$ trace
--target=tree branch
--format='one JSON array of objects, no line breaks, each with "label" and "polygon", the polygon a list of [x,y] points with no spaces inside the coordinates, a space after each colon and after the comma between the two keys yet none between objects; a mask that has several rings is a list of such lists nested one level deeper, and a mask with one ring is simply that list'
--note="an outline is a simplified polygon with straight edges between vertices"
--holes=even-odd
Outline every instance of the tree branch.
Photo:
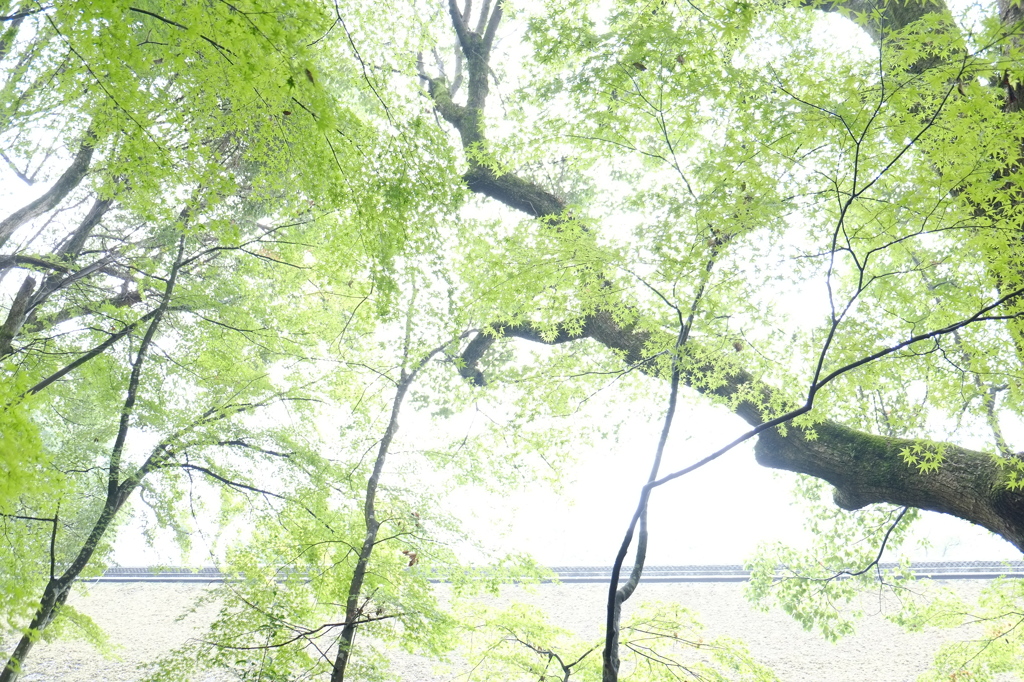
[{"label": "tree branch", "polygon": [[91,128],[84,133],[84,138],[74,159],[66,170],[43,196],[14,212],[7,218],[0,222],[0,249],[4,246],[18,227],[56,207],[70,192],[77,188],[85,177],[90,166],[96,140]]},{"label": "tree branch", "polygon": [[[946,446],[944,463],[936,472],[925,474],[907,465],[899,453],[905,448],[923,444],[915,440],[878,437],[828,420],[815,426],[812,439],[801,429],[791,429],[785,438],[772,427],[760,432],[755,450],[759,462],[766,466],[804,473],[826,480],[836,487],[836,504],[852,510],[877,501],[949,513],[994,531],[1024,551],[1024,494],[1006,488],[1000,467],[988,455],[953,446]],[[495,334],[478,334],[467,344],[459,359],[459,374],[479,386],[487,382],[479,364],[498,337],[515,337],[552,345],[586,337],[622,354],[626,365],[635,365],[652,374],[655,370],[645,354],[652,345],[669,346],[667,338],[656,344],[649,330],[618,323],[608,311],[598,310],[583,321],[581,334],[574,336],[563,326],[553,339],[545,339],[530,324],[494,325]],[[511,173],[499,176],[473,162],[474,149],[486,144],[482,123],[483,100],[476,102],[477,117],[453,108],[439,88],[429,88],[440,113],[460,134],[471,166],[465,176],[469,189],[534,217],[556,219],[565,212],[565,204],[537,184]],[[768,399],[774,390],[758,382],[746,371],[738,371],[714,389],[698,388],[715,396],[733,401],[735,413],[754,427],[763,426],[764,416],[754,400],[737,400],[744,393]],[[941,2],[930,0],[923,3],[905,3],[882,12],[876,31],[893,32],[930,13],[947,11]],[[471,57],[472,38],[451,2],[453,24],[464,51],[471,81],[479,84],[485,65]],[[863,0],[812,4],[826,11],[851,10],[876,6]],[[682,380],[693,386],[703,367],[690,367]]]},{"label": "tree branch", "polygon": [[120,469],[120,460],[127,434],[129,421],[135,402],[143,363],[148,347],[152,341],[158,324],[169,304],[178,272],[183,258],[185,239],[183,234],[179,240],[177,257],[172,267],[164,297],[156,311],[136,356],[119,422],[119,428],[111,454],[108,470],[108,483],[106,497],[100,513],[71,563],[58,578],[52,574],[45,587],[39,605],[27,629],[12,653],[0,675],[0,682],[15,682],[22,664],[38,637],[52,622],[66,602],[72,586],[88,564],[115,517],[141,478],[141,469],[121,483],[119,479]]},{"label": "tree branch", "polygon": [[[187,32],[190,30],[188,27],[150,11],[134,7],[128,7],[129,11],[154,18],[166,24]],[[234,64],[226,55],[230,55],[235,56],[234,52],[220,44],[204,34],[195,34],[215,48],[222,57],[231,64]]]},{"label": "tree branch", "polygon": [[0,330],[0,359],[12,353],[12,344],[13,340],[20,330],[26,318],[35,285],[35,280],[29,276],[24,279],[13,301],[6,320]]},{"label": "tree branch", "polygon": [[120,461],[129,428],[130,418],[134,409],[143,366],[147,353],[170,302],[184,254],[185,236],[179,237],[177,258],[171,269],[164,295],[140,343],[132,369],[120,417],[119,426],[111,453],[108,478],[108,500],[116,497],[120,482]]},{"label": "tree branch", "polygon": [[197,471],[229,487],[256,493],[267,497],[271,497],[286,501],[290,501],[288,497],[264,489],[229,479],[206,467],[185,462],[176,466],[181,469]]},{"label": "tree branch", "polygon": [[88,237],[114,203],[113,199],[101,199],[97,196],[92,206],[75,231],[57,248],[55,256],[66,258],[74,258],[79,255]]},{"label": "tree branch", "polygon": [[[443,351],[447,343],[430,350],[409,369],[404,366],[410,360],[408,352],[411,339],[411,316],[410,312],[404,342],[403,365],[392,403],[391,413],[378,447],[378,452],[371,474],[368,479],[364,501],[364,522],[366,530],[361,548],[350,580],[346,603],[346,622],[339,637],[338,650],[331,673],[331,682],[343,682],[351,655],[357,624],[358,602],[369,563],[381,523],[376,516],[376,496],[379,483],[390,447],[398,428],[398,416],[406,394],[420,371],[435,356]],[[411,311],[414,299],[410,304]]]},{"label": "tree branch", "polygon": [[5,256],[0,256],[0,272],[21,266],[29,266],[46,270],[51,270],[64,273],[69,271],[67,267],[44,259],[30,256],[18,255],[7,255]]},{"label": "tree branch", "polygon": [[128,324],[120,330],[112,334],[103,342],[84,354],[68,365],[47,377],[31,387],[25,393],[29,395],[37,393],[43,390],[54,382],[62,378],[90,360],[101,354],[119,340],[128,334],[141,324],[151,320],[159,313],[159,307],[142,316],[134,322]]}]

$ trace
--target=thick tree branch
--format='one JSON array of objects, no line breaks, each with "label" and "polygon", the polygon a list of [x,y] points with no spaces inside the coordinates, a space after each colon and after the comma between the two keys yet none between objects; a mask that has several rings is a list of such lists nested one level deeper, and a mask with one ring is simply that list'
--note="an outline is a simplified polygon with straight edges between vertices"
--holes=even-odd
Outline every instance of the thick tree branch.
[{"label": "thick tree branch", "polygon": [[[52,327],[81,316],[97,314],[106,306],[111,306],[115,308],[121,308],[139,304],[143,302],[142,294],[137,290],[129,289],[126,284],[119,293],[106,299],[102,299],[83,306],[76,306],[70,305],[60,310],[47,319],[48,326]],[[37,306],[28,317],[26,324],[32,332],[38,332],[44,327],[36,318]],[[170,310],[180,310],[180,307],[172,306]]]},{"label": "thick tree branch", "polygon": [[456,35],[464,50],[466,45],[469,43],[471,33],[467,25],[466,21],[469,17],[464,17],[455,0],[449,0],[449,12]]},{"label": "thick tree branch", "polygon": [[46,270],[51,270],[64,273],[69,271],[67,267],[44,259],[30,256],[18,255],[8,255],[6,256],[0,256],[0,272],[21,266],[26,266]]},{"label": "thick tree branch", "polygon": [[472,164],[464,177],[467,186],[475,193],[490,197],[510,207],[537,218],[558,218],[564,214],[566,207],[564,202],[539,186],[510,173],[498,175],[492,168]]},{"label": "thick tree branch", "polygon": [[[760,464],[807,474],[824,479],[836,487],[836,503],[850,510],[878,501],[948,513],[989,528],[1024,551],[1024,494],[1006,489],[1001,468],[989,455],[945,445],[944,462],[937,472],[923,473],[905,463],[901,451],[922,441],[879,437],[828,420],[814,427],[814,441],[802,429],[790,428],[785,438],[773,428],[760,433],[755,450]],[[475,148],[487,144],[483,134],[483,100],[478,100],[474,117],[459,110],[455,117],[449,103],[431,87],[439,112],[460,132],[471,166],[465,177],[471,190],[535,217],[557,219],[566,207],[539,185],[510,173],[499,177],[472,162]],[[499,337],[515,337],[550,344],[588,338],[620,353],[626,363],[654,373],[656,367],[644,356],[653,341],[651,332],[638,327],[620,325],[608,311],[598,311],[584,319],[582,333],[574,337],[564,328],[553,338],[545,339],[529,324],[494,326]],[[763,424],[766,416],[753,400],[735,400],[741,394],[768,397],[774,392],[742,370],[709,392],[721,398],[732,398],[735,412],[755,428]],[[891,33],[930,13],[947,11],[943,3],[930,1],[922,3],[887,4],[887,9],[871,20],[879,23],[866,29],[874,36]],[[481,333],[471,340],[460,357],[460,374],[480,386],[486,381],[479,364],[497,338]],[[472,34],[456,23],[456,30],[466,56],[472,84],[474,70],[479,84],[481,63],[471,58]],[[826,11],[862,11],[870,6],[863,0],[847,2],[812,3]],[[702,368],[692,366],[681,378],[687,384],[698,387]],[[475,127],[471,132],[464,128],[471,118]],[[666,338],[656,346],[667,347],[671,344]]]},{"label": "thick tree branch", "polygon": [[31,277],[26,277],[23,282],[10,307],[7,318],[0,330],[0,358],[10,354],[12,350],[12,344],[13,340],[20,330],[26,317],[30,304],[35,286],[35,280]]},{"label": "thick tree branch", "polygon": [[75,258],[80,254],[85,242],[94,229],[113,205],[113,199],[101,199],[97,196],[92,206],[74,232],[56,249],[56,256],[63,258]]},{"label": "thick tree branch", "polygon": [[761,434],[755,447],[756,461],[765,466],[807,474],[825,480],[835,487],[834,501],[842,508],[852,510],[874,503],[888,503],[950,514],[984,527],[1003,537],[1024,552],[1024,493],[1007,489],[1005,475],[992,455],[947,444],[942,445],[943,461],[936,471],[925,473],[907,464],[901,453],[916,446],[935,447],[917,440],[877,436],[852,429],[831,421],[815,425],[813,440],[800,429],[791,429],[785,439],[775,430]]},{"label": "thick tree branch", "polygon": [[0,223],[0,249],[4,246],[16,229],[27,222],[53,209],[72,191],[78,187],[87,174],[92,158],[95,142],[95,137],[91,130],[86,131],[84,138],[75,157],[67,169],[48,191],[41,197],[16,211]]},{"label": "thick tree branch", "polygon": [[[928,441],[877,436],[828,420],[815,425],[812,435],[799,428],[789,428],[785,437],[773,428],[760,433],[754,450],[760,465],[807,474],[825,480],[836,488],[835,501],[843,509],[857,509],[872,503],[887,503],[952,514],[993,531],[1024,551],[1024,493],[1007,489],[1005,473],[991,455],[945,443],[943,463],[938,470],[927,474],[908,464],[901,453],[915,446],[936,447]],[[551,345],[589,338],[623,355],[625,361],[656,377],[659,368],[644,355],[652,340],[650,333],[620,328],[607,312],[599,312],[584,321],[582,335],[573,337],[564,331],[549,341],[521,325],[498,329],[502,335]],[[761,426],[767,417],[753,400],[735,400],[743,394],[769,399],[775,391],[745,372],[738,372],[709,393],[719,398],[732,400],[736,414],[753,427]],[[497,339],[480,333],[469,342],[460,358],[460,374],[480,385],[485,379],[478,363]],[[693,386],[707,368],[689,367],[682,377],[685,384]],[[670,345],[667,334],[653,345]]]},{"label": "thick tree branch", "polygon": [[30,301],[29,310],[31,314],[53,294],[91,275],[108,270],[115,259],[115,255],[110,254],[98,260],[85,266],[81,269],[66,275],[62,278],[59,273],[48,276]]}]

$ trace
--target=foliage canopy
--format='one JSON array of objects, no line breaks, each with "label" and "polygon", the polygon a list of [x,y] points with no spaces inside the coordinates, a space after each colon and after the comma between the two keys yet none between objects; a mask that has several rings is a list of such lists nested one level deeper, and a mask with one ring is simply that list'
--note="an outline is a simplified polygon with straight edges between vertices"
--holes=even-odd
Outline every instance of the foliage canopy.
[{"label": "foliage canopy", "polygon": [[[833,638],[850,631],[833,606],[876,578],[882,552],[898,547],[918,509],[951,512],[1024,548],[1024,465],[1011,430],[1024,408],[1024,286],[1020,2],[952,12],[940,2],[659,1],[407,2],[64,0],[53,5],[0,0],[0,148],[19,189],[0,225],[0,265],[8,308],[0,333],[0,606],[0,625],[20,633],[0,682],[15,680],[35,641],[71,622],[93,631],[65,602],[76,580],[102,571],[116,529],[134,504],[183,545],[211,524],[249,528],[217,558],[240,579],[222,590],[224,607],[205,645],[156,667],[153,679],[184,679],[205,667],[228,667],[251,679],[386,679],[388,646],[440,656],[489,636],[480,673],[504,680],[516,670],[543,679],[669,679],[687,669],[710,679],[773,679],[739,647],[725,642],[705,651],[684,633],[699,629],[685,609],[655,604],[622,621],[621,607],[643,580],[649,496],[754,437],[761,464],[808,474],[809,523],[819,540],[810,554],[768,547],[755,560],[754,596],[776,596],[797,619]],[[448,492],[467,484],[498,491],[556,481],[587,440],[579,425],[595,393],[615,387],[623,404],[669,386],[661,444],[639,502],[615,562],[604,643],[590,649],[524,613],[449,612],[433,592],[430,577],[448,578],[459,594],[544,575],[527,557],[494,557],[482,538],[467,538],[445,504]],[[664,449],[680,397],[726,407],[750,425],[682,470],[662,470]],[[1020,672],[1022,641],[1017,633],[998,646],[941,654],[936,674]],[[996,621],[1019,607],[1019,588],[996,585],[980,607]],[[398,428],[403,401],[452,427],[422,434]],[[938,602],[899,615],[909,626],[946,620],[961,609]],[[777,590],[769,579],[781,562],[794,574]],[[821,503],[822,481],[834,486],[834,506]],[[883,578],[900,590],[905,569]]]}]

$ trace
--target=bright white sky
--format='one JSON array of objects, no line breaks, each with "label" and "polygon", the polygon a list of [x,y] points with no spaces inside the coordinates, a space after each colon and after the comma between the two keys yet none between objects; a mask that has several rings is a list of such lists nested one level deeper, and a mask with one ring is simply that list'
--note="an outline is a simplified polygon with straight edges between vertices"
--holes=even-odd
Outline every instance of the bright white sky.
[{"label": "bright white sky", "polygon": [[[660,418],[650,421],[641,413],[648,409],[662,413],[668,390],[667,384],[657,403],[639,407],[636,414],[624,415],[626,422],[617,443],[603,442],[581,454],[579,464],[571,470],[563,496],[544,490],[500,499],[481,499],[473,495],[459,501],[483,533],[506,533],[507,548],[529,551],[546,565],[611,565],[650,469],[660,429]],[[792,504],[795,474],[764,469],[755,462],[752,443],[740,447],[708,465],[655,491],[650,507],[649,565],[740,563],[751,556],[759,543],[781,541],[801,546],[807,542],[801,509]],[[695,406],[678,411],[661,472],[667,473],[699,459],[744,433],[750,427],[723,409]],[[1020,559],[1020,554],[1008,542],[957,518],[930,512],[918,524],[918,535],[929,539],[932,549],[915,549],[910,556],[919,560]]]},{"label": "bright white sky", "polygon": [[[533,490],[502,496],[466,489],[448,498],[450,509],[463,519],[467,530],[500,553],[527,552],[544,565],[611,565],[650,467],[660,428],[660,416],[667,394],[667,384],[663,393],[622,416],[625,423],[617,441],[601,441],[579,453],[578,464],[570,468],[562,495],[538,483]],[[781,541],[801,547],[811,539],[803,530],[803,511],[792,503],[795,475],[763,468],[754,461],[752,443],[732,451],[711,464],[657,490],[651,501],[648,565],[740,564],[752,555],[759,543]],[[905,549],[914,560],[1020,560],[1020,555],[1007,541],[962,520],[929,512],[916,524],[917,537],[929,539],[930,549],[908,544]],[[747,430],[746,424],[723,409],[692,406],[677,413],[662,470],[667,473],[699,459]],[[169,543],[160,543],[160,549],[147,548],[142,540],[138,522],[123,528],[113,556],[123,567],[182,563]],[[402,410],[402,433],[414,440],[439,428],[426,413],[415,413],[408,405]],[[211,563],[208,550],[197,536],[191,563],[202,565]],[[384,476],[393,471],[401,455],[394,454]]]}]

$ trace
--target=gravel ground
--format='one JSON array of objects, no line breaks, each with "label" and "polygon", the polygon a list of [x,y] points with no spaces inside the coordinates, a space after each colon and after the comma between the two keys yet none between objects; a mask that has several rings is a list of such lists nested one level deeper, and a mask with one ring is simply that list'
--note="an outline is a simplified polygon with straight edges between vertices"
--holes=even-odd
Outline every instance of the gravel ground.
[{"label": "gravel ground", "polygon": [[[867,615],[859,623],[855,634],[832,644],[805,630],[780,611],[764,613],[753,609],[744,598],[742,583],[665,583],[643,585],[635,597],[639,600],[675,601],[699,613],[708,636],[726,635],[744,641],[755,658],[775,671],[783,682],[913,682],[926,668],[941,642],[958,637],[955,632],[937,631],[909,634],[889,623],[878,613],[878,600],[861,604]],[[99,680],[122,682],[140,680],[137,666],[151,661],[199,634],[216,609],[208,604],[182,621],[178,619],[209,586],[201,584],[149,583],[99,583],[71,599],[75,606],[89,615],[109,633],[118,658],[106,658],[82,642],[39,643],[33,652],[22,678],[23,682],[81,682]],[[504,588],[500,597],[488,601],[497,606],[517,601],[535,605],[546,612],[552,621],[589,639],[599,637],[606,586],[599,584],[567,584]],[[439,682],[453,678],[436,673],[434,663],[411,656],[397,655],[393,663],[407,682]],[[984,583],[976,581],[953,581],[946,583],[965,596],[977,593]],[[208,681],[228,678],[213,674]],[[1000,682],[1019,678],[1000,676]]]}]

